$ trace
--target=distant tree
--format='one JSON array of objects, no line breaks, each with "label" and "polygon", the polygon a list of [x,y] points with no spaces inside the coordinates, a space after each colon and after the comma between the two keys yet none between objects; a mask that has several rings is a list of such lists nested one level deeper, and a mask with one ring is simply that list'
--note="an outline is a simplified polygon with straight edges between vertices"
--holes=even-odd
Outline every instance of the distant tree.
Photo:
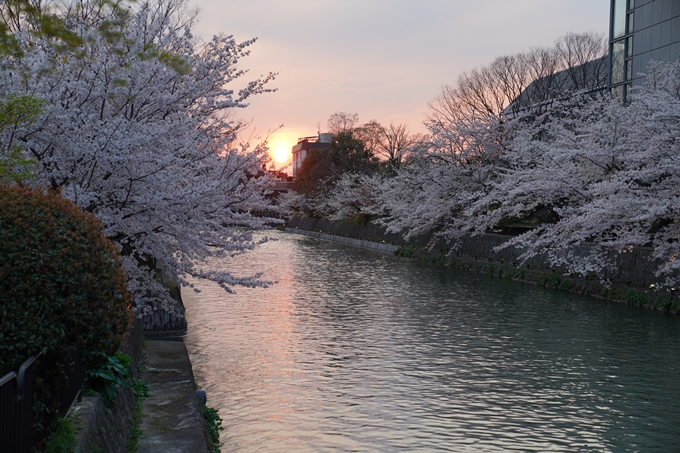
[{"label": "distant tree", "polygon": [[317,189],[321,182],[331,178],[333,174],[333,168],[334,164],[330,156],[328,149],[317,149],[309,150],[298,171],[294,183],[294,189],[297,193],[309,196],[317,191]]},{"label": "distant tree", "polygon": [[369,122],[357,127],[353,130],[353,136],[364,144],[364,148],[368,151],[377,154],[379,151],[384,132],[384,128],[377,120],[371,120]]},{"label": "distant tree", "polygon": [[361,140],[355,138],[351,130],[342,132],[334,136],[332,141],[327,149],[314,149],[309,151],[297,175],[294,188],[297,192],[308,196],[317,193],[330,186],[343,174],[349,172],[360,174],[369,174],[378,170],[379,162],[372,152],[368,151]]},{"label": "distant tree", "polygon": [[377,155],[384,158],[391,169],[398,169],[412,151],[413,147],[421,138],[420,134],[408,134],[408,125],[391,123],[388,127],[382,128],[381,139],[378,145]]},{"label": "distant tree", "polygon": [[372,152],[366,149],[363,142],[355,137],[353,131],[346,131],[338,134],[334,137],[329,147],[329,151],[331,155],[336,163],[336,175],[351,172],[362,174],[369,174],[376,171],[378,167],[378,160]]},{"label": "distant tree", "polygon": [[384,161],[390,170],[398,168],[409,153],[414,144],[421,138],[420,134],[408,134],[408,125],[390,123],[388,127],[383,126],[375,120],[372,120],[367,123],[353,129],[353,136],[364,144],[365,149]]},{"label": "distant tree", "polygon": [[[608,52],[608,42],[604,35],[592,32],[579,34],[569,33],[556,41],[555,48],[560,61],[560,67],[566,69],[569,75],[574,91],[586,90],[599,87],[606,83],[608,75],[607,63],[605,57]],[[596,65],[586,66],[588,62],[596,62]]]},{"label": "distant tree", "polygon": [[514,115],[521,111],[549,100],[563,98],[574,92],[585,91],[601,88],[606,83],[607,73],[606,57],[608,46],[603,35],[592,33],[570,33],[557,40],[554,46],[545,48],[534,48],[526,52],[496,58],[492,63],[461,74],[454,86],[445,85],[429,105],[430,109],[428,119],[447,122],[462,116],[468,119]]},{"label": "distant tree", "polygon": [[332,133],[333,135],[337,135],[343,132],[352,131],[355,127],[358,122],[359,118],[358,113],[336,112],[330,116],[327,122],[328,132]]}]

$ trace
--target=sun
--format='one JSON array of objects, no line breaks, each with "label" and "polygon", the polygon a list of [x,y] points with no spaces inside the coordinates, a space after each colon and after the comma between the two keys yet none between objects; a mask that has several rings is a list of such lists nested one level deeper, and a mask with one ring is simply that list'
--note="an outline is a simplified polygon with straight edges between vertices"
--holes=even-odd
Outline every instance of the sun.
[{"label": "sun", "polygon": [[277,145],[274,149],[274,151],[273,156],[275,161],[279,163],[284,163],[288,161],[290,157],[290,152],[285,145]]}]

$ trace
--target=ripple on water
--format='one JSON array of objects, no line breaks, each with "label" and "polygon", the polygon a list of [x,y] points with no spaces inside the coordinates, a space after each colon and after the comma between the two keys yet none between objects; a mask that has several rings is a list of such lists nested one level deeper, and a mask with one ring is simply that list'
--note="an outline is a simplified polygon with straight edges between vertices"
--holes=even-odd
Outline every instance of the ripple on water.
[{"label": "ripple on water", "polygon": [[202,292],[183,291],[189,329],[186,339],[197,380],[207,391],[210,404],[220,410],[225,429],[222,433],[222,451],[239,452],[508,451],[659,451],[674,451],[680,438],[680,345],[677,318],[434,266],[306,237],[273,232],[281,240],[265,244],[253,253],[210,265],[241,275],[265,270],[265,278],[280,282],[269,289],[240,289],[228,296],[218,286],[196,281]]}]

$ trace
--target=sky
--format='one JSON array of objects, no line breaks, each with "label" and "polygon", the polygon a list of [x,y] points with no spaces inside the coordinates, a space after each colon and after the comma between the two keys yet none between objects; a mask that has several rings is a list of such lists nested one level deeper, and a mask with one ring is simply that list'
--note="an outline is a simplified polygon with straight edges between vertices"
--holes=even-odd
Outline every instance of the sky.
[{"label": "sky", "polygon": [[459,74],[489,63],[499,56],[515,54],[533,47],[550,46],[558,38],[570,32],[608,32],[610,0],[477,0],[473,1],[455,0],[189,0],[189,7],[200,9],[195,33],[206,41],[216,34],[233,35],[238,42],[258,38],[250,48],[251,54],[239,62],[238,67],[250,71],[233,85],[236,90],[251,79],[273,72],[278,74],[270,86],[278,91],[253,97],[248,108],[236,112],[238,118],[252,123],[246,134],[255,140],[267,138],[272,153],[287,154],[299,137],[312,136],[325,131],[328,117],[335,112],[358,113],[360,124],[374,119],[384,125],[407,123],[411,132],[426,132],[423,125],[428,103],[445,84],[454,85]]}]

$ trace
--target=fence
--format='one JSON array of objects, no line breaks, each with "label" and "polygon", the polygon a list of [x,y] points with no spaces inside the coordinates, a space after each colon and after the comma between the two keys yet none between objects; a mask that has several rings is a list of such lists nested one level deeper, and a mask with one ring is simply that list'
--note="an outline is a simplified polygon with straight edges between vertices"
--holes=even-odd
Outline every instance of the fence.
[{"label": "fence", "polygon": [[[59,413],[68,409],[80,392],[85,380],[85,370],[75,351],[64,366],[65,379],[60,379],[52,392],[45,392],[43,398],[38,398],[38,382],[54,384],[56,379],[58,364],[39,353],[32,356],[22,364],[17,373],[11,372],[0,379],[0,451],[10,453],[29,453],[46,436],[46,430]],[[49,409],[36,414],[35,408],[39,406]],[[40,404],[35,404],[41,399]]]}]

